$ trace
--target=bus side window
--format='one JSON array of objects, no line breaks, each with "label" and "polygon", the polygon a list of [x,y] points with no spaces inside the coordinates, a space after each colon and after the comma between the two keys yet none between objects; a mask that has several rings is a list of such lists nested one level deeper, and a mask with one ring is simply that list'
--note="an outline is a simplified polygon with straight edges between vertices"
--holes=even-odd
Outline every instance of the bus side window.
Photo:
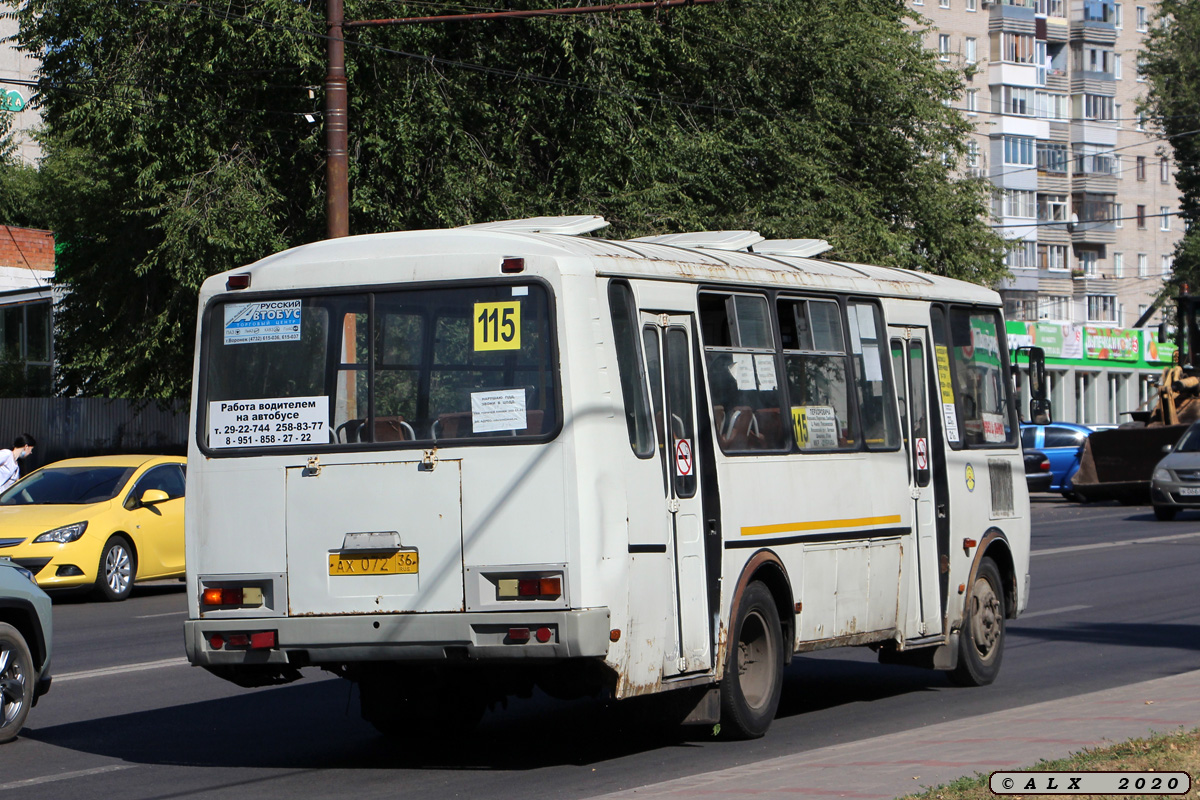
[{"label": "bus side window", "polygon": [[640,457],[651,457],[654,453],[654,439],[641,354],[638,348],[636,310],[631,289],[627,283],[615,281],[609,284],[609,298],[619,376],[630,445],[636,455]]},{"label": "bus side window", "polygon": [[788,446],[787,431],[781,421],[780,411],[781,405],[776,350],[772,335],[769,307],[764,296],[705,292],[699,295],[699,312],[705,353],[714,426],[721,449],[727,453],[754,452],[767,450],[782,451]]},{"label": "bus side window", "polygon": [[874,450],[892,450],[899,447],[898,426],[895,414],[896,406],[893,387],[882,352],[884,347],[882,315],[878,304],[851,300],[847,305],[847,318],[850,331],[851,359],[854,369],[858,403],[867,447]]},{"label": "bus side window", "polygon": [[859,438],[857,419],[850,404],[848,357],[840,307],[836,301],[817,299],[780,299],[777,306],[790,408],[787,423],[792,427],[796,448],[803,452],[857,449]]}]

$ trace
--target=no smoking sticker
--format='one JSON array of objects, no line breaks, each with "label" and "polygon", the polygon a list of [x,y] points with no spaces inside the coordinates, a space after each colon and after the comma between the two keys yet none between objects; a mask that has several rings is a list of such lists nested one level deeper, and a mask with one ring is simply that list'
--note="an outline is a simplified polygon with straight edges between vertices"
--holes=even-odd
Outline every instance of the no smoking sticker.
[{"label": "no smoking sticker", "polygon": [[927,449],[927,442],[926,438],[922,437],[916,439],[915,453],[916,457],[916,465],[918,470],[924,470],[928,468]]},{"label": "no smoking sticker", "polygon": [[675,457],[678,474],[682,476],[688,476],[692,474],[693,470],[693,456],[691,443],[689,439],[677,439],[675,445]]}]

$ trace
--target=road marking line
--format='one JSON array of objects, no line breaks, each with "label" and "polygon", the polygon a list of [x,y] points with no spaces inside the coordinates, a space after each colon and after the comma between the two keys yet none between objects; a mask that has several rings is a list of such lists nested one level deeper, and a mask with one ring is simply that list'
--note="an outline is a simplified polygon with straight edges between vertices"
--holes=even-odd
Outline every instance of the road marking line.
[{"label": "road marking line", "polygon": [[1065,607],[1022,613],[1018,620],[1023,620],[1035,617],[1064,613],[1091,608],[1091,605],[1074,605]]},{"label": "road marking line", "polygon": [[184,656],[163,660],[95,669],[70,673],[53,675],[53,681],[55,685],[67,681],[106,676],[176,666],[186,666],[189,662]]},{"label": "road marking line", "polygon": [[68,780],[133,768],[134,764],[121,764],[76,771],[57,775],[26,779],[0,785],[0,791],[27,787],[64,780]]},{"label": "road marking line", "polygon": [[171,616],[183,615],[189,613],[185,610],[182,611],[170,612],[148,615],[136,616],[135,619],[144,619],[157,618]]},{"label": "road marking line", "polygon": [[1145,544],[1182,539],[1200,537],[1200,532],[1193,532],[1157,537],[1143,538],[1110,542],[1105,542],[1032,551],[1031,556],[1058,554],[1139,544]]}]

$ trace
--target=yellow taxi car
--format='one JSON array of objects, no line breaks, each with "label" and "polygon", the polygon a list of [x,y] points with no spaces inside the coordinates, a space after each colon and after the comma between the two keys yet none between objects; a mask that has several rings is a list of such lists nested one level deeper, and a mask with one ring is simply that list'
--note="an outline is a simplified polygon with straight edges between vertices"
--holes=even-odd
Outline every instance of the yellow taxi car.
[{"label": "yellow taxi car", "polygon": [[136,581],[184,576],[184,503],[186,458],[172,456],[122,455],[69,459],[55,462],[29,474],[0,495],[0,554],[34,573],[37,584],[47,590],[94,586],[99,595],[108,600],[125,600]]}]

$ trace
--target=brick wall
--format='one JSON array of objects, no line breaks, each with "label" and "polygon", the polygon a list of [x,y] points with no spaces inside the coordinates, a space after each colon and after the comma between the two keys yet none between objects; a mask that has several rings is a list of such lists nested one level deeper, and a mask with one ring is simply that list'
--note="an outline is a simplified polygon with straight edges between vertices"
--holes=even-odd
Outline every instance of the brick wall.
[{"label": "brick wall", "polygon": [[54,240],[52,232],[48,231],[0,225],[0,267],[17,267],[54,272]]}]

